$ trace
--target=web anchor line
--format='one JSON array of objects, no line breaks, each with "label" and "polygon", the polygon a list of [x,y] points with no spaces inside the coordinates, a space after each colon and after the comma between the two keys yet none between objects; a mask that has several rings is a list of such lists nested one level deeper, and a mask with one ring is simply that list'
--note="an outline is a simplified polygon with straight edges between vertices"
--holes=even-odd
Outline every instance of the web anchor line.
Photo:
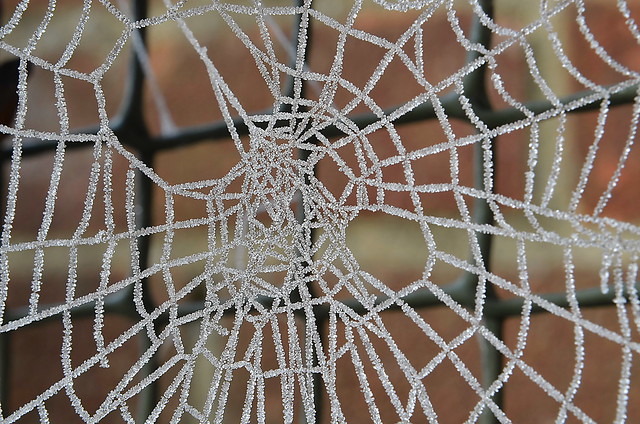
[{"label": "web anchor line", "polygon": [[[606,215],[633,171],[636,130],[640,116],[640,74],[599,43],[588,0],[540,1],[539,10],[524,23],[501,19],[492,0],[469,0],[466,5],[444,0],[377,0],[330,7],[318,0],[297,0],[289,7],[259,1],[210,3],[134,0],[128,14],[122,4],[84,2],[72,36],[57,63],[40,52],[63,10],[50,1],[37,26],[26,27],[35,6],[21,1],[0,29],[0,49],[21,59],[16,122],[0,124],[0,133],[11,140],[0,153],[8,171],[0,183],[6,190],[0,261],[0,417],[9,424],[36,417],[43,423],[56,421],[60,398],[85,423],[120,418],[128,423],[257,421],[344,422],[361,420],[435,423],[464,412],[466,422],[511,422],[519,407],[502,399],[520,377],[557,405],[555,420],[600,421],[599,415],[580,397],[587,388],[592,338],[607,342],[619,352],[620,364],[612,415],[615,423],[633,419],[630,404],[637,396],[632,369],[640,349],[637,333],[640,323],[637,271],[640,231],[633,220]],[[154,71],[155,29],[173,28],[206,68],[206,78],[222,119],[201,125],[175,127],[162,88],[162,74]],[[375,274],[352,243],[356,220],[381,215],[413,225],[427,252],[420,277],[408,284]],[[56,354],[62,377],[24,401],[16,388],[21,357],[15,357],[16,342],[32,328],[53,326],[62,323],[62,343]],[[543,313],[568,327],[573,355],[566,386],[530,365],[533,317]],[[197,175],[192,181],[173,183],[160,172],[168,155],[204,141],[221,143],[236,160],[222,176]],[[67,201],[65,173],[72,165],[71,149],[93,148],[82,215],[71,236],[55,234],[58,219]],[[102,64],[91,74],[72,73],[71,61],[90,35],[87,27],[105,13],[122,32]],[[31,183],[29,158],[49,153],[54,159],[41,221],[26,229],[19,211]],[[27,73],[53,72],[60,132],[39,131],[28,113],[38,108]],[[429,76],[434,39],[428,28],[441,22],[466,56],[450,75],[433,85]],[[592,81],[570,56],[564,34],[554,25],[565,19],[574,24],[585,49],[620,77],[606,86]],[[216,31],[228,31],[235,47],[255,63],[256,87],[247,96],[240,71],[224,62],[224,47],[203,36],[198,22],[205,17]],[[95,126],[68,132],[74,92],[67,79],[93,80],[100,123]],[[498,190],[510,169],[499,148],[509,136],[527,131],[524,142],[524,195]],[[503,58],[521,47],[524,66],[545,100],[519,102],[508,88]],[[123,53],[130,37],[132,45],[123,100],[115,117],[108,119],[102,77]],[[548,73],[533,40],[542,35],[564,71],[587,90],[558,98],[543,75]],[[594,136],[583,157],[569,152],[567,117],[594,111]],[[437,374],[448,366],[465,391],[459,411],[448,411],[438,404]],[[549,281],[555,291],[539,291],[534,245],[561,252]],[[80,380],[92,378],[98,368],[110,369],[114,382],[98,400],[85,398]],[[625,104],[630,114],[626,144],[619,150],[607,135],[616,119],[610,109]],[[369,25],[368,12],[389,18],[402,15],[410,24],[392,36]],[[419,91],[403,103],[387,101],[385,83],[401,87],[408,71]],[[423,183],[430,171],[420,160],[448,156],[446,183]],[[68,253],[62,303],[47,293],[59,280],[51,268],[62,250]],[[631,5],[619,0],[613,7],[631,38],[640,43]],[[427,314],[435,308],[449,313],[462,324],[441,329]],[[159,135],[152,132],[145,91],[151,90],[161,122]],[[410,124],[433,122],[446,138],[432,143],[429,130],[412,134]],[[86,280],[78,263],[94,251],[98,277]],[[265,84],[271,107],[257,111],[247,107]],[[449,195],[456,206],[442,213],[428,203],[439,194]],[[604,324],[590,316],[587,308],[609,306],[612,318]],[[446,245],[456,232],[464,235],[464,259]],[[126,353],[132,339],[139,349],[131,363],[120,369],[119,354]],[[352,55],[367,75],[362,81],[347,72]],[[583,211],[591,189],[600,195],[593,213]],[[80,331],[93,319],[88,356]],[[334,35],[327,58],[321,56],[325,30]],[[370,71],[358,51],[380,54]],[[478,340],[474,357],[464,356],[472,336]],[[113,316],[124,317],[123,331],[109,327]],[[23,284],[29,302],[14,307]],[[544,134],[546,122],[557,126],[555,137]],[[126,278],[119,274],[123,256],[129,261]],[[471,14],[473,27],[467,33],[461,24]],[[613,172],[598,161],[610,154]],[[516,331],[505,324],[510,317],[520,321]],[[291,19],[290,36],[278,26]],[[534,201],[546,176],[542,202]],[[456,271],[440,278],[440,265]],[[33,265],[22,278],[23,258]],[[592,182],[606,175],[605,190]],[[24,45],[12,46],[26,28]],[[561,205],[565,191],[570,195],[568,209]],[[458,136],[457,124],[472,132]],[[390,242],[403,228],[396,223]],[[401,65],[403,78],[393,77]],[[509,106],[495,107],[493,98]],[[396,193],[410,200],[394,201]],[[127,163],[122,176],[117,164]]]}]

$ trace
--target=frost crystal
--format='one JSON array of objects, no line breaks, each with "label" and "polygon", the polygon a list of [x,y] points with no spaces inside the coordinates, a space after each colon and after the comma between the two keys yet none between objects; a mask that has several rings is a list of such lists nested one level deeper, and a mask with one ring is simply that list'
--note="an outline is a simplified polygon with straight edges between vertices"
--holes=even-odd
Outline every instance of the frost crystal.
[{"label": "frost crystal", "polygon": [[[14,120],[0,123],[7,174],[3,181],[3,228],[0,238],[0,378],[11,393],[0,398],[1,422],[60,422],[70,410],[84,422],[295,422],[434,422],[454,416],[472,423],[484,416],[502,422],[519,421],[518,408],[501,402],[501,394],[523,384],[556,405],[539,420],[595,422],[636,420],[629,405],[640,400],[637,378],[640,320],[637,277],[640,242],[637,209],[637,129],[640,111],[637,4],[577,0],[526,2],[521,7],[488,0],[293,1],[151,1],[112,2],[87,0],[76,6],[21,0],[12,11],[5,3],[0,39],[1,56],[17,59],[18,80],[1,81],[9,99],[17,86]],[[196,173],[200,153],[173,156],[175,147],[212,139],[227,150],[207,150],[213,174],[205,177]],[[588,383],[601,371],[611,380],[605,415],[588,403]],[[195,90],[209,94],[208,104],[174,102],[168,92],[193,94],[194,84],[166,83],[168,72],[182,81],[205,71]],[[133,56],[121,111],[114,117],[113,79],[125,56]],[[172,114],[200,108],[220,118],[212,124],[188,127]],[[39,348],[52,375],[22,377]],[[79,103],[95,117],[96,128],[74,128]],[[97,30],[105,41],[95,47],[96,67],[83,62]],[[602,22],[624,40],[624,54],[609,41]],[[173,46],[196,61],[161,56]],[[22,335],[31,329],[47,329],[38,343]],[[48,165],[33,165],[34,155],[48,151]],[[538,346],[548,346],[543,362],[535,354]],[[354,234],[368,221],[364,242]],[[593,369],[602,362],[617,364],[617,368]],[[607,312],[593,313],[589,306],[607,306]],[[46,125],[49,108],[55,129]],[[90,91],[91,102],[76,97]],[[367,254],[383,250],[372,262]]]}]

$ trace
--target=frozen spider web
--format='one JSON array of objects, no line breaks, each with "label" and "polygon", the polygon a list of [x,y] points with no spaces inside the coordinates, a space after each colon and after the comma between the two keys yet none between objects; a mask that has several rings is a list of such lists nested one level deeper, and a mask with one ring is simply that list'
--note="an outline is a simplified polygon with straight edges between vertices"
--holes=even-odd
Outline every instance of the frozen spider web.
[{"label": "frozen spider web", "polygon": [[[147,17],[142,2],[84,1],[59,35],[56,19],[67,5],[50,0],[44,10],[25,0],[6,4],[0,34],[3,57],[18,58],[16,116],[0,125],[7,168],[0,266],[0,333],[3,349],[2,422],[99,422],[449,422],[453,413],[430,380],[447,368],[465,391],[444,394],[461,402],[456,411],[467,422],[511,422],[518,409],[503,402],[502,393],[525,383],[539,391],[551,420],[600,421],[583,394],[601,360],[616,364],[612,393],[603,404],[609,421],[621,422],[637,416],[640,312],[636,280],[640,244],[636,195],[623,190],[637,173],[636,134],[640,107],[638,63],[624,59],[638,54],[640,34],[630,5],[620,0],[606,10],[617,18],[632,54],[619,58],[590,26],[593,1],[535,1],[521,22],[496,19],[490,0],[356,1],[346,4],[306,0],[293,5],[273,1],[151,2]],[[168,99],[144,31],[173,27],[184,50],[195,56],[206,81],[218,122],[189,128],[175,123],[175,108]],[[424,248],[419,274],[402,285],[366,269],[352,239],[355,222],[369,215],[408,223]],[[176,183],[163,175],[155,155],[199,140],[222,139],[233,161],[223,175]],[[564,380],[531,356],[535,315],[542,312],[569,328],[569,333],[549,333],[548,347],[569,338]],[[54,375],[13,376],[26,350],[38,352],[38,343],[10,345],[32,328],[48,328],[60,349],[55,357],[41,356]],[[197,19],[211,20],[249,57],[260,79],[250,90],[222,55],[232,51],[207,40]],[[117,34],[98,66],[83,71],[74,60],[104,15],[109,17]],[[136,56],[123,109],[112,118],[106,81],[122,56]],[[95,129],[76,131],[72,126],[73,82],[90,87],[99,123]],[[39,109],[37,75],[48,75],[54,86],[49,100],[60,126],[54,131],[40,129],[31,114]],[[440,41],[429,28],[438,25],[464,58],[443,76],[430,72],[452,51],[441,51],[442,59],[427,53]],[[585,71],[567,43],[568,26],[584,48],[614,78],[604,83]],[[41,201],[37,199],[32,155],[47,151],[51,161]],[[569,139],[579,134],[573,116],[590,109],[593,122],[583,154]],[[361,79],[347,73],[358,49],[377,59]],[[522,181],[521,193],[499,189],[502,164],[523,162],[507,170]],[[444,308],[458,323],[445,330],[425,308]],[[387,19],[401,29],[391,33],[368,31],[367,21]],[[149,116],[138,113],[144,102],[160,116],[155,133],[142,121]],[[520,145],[522,156],[500,157],[498,139]],[[70,202],[80,213],[72,228],[57,223]],[[557,284],[549,293],[540,288],[539,269],[547,267]],[[431,120],[436,133],[403,130],[405,123]],[[628,196],[636,215],[616,214],[616,198]],[[551,63],[571,82],[567,94],[552,80]],[[185,248],[176,241],[188,230],[206,242]],[[444,178],[427,179],[434,156],[444,164]],[[269,99],[266,111],[247,106],[261,89]],[[20,212],[26,207],[43,211],[29,229]],[[90,151],[87,169],[74,165],[76,149]],[[505,240],[502,262],[491,256],[492,240]],[[613,311],[603,322],[586,308],[597,304]],[[42,44],[55,37],[65,42],[55,57]],[[103,368],[111,373],[98,389],[86,387]],[[526,75],[529,94],[512,83],[516,69]],[[406,92],[409,85],[414,90],[392,106],[386,92]],[[617,149],[605,147],[612,126],[618,129]],[[62,284],[54,284],[51,267],[63,263]],[[542,250],[554,252],[555,266],[536,259]],[[514,50],[522,55],[521,67],[504,62]],[[508,316],[517,321],[508,340],[503,329]],[[455,282],[444,281],[442,267],[457,271]],[[190,168],[193,159],[171,161],[174,168]],[[595,340],[606,344],[615,357],[604,357]],[[329,55],[314,58],[314,50],[329,44]],[[461,245],[464,253],[449,246],[449,233]],[[97,271],[85,282],[87,259]],[[622,103],[626,109],[622,124],[614,108]],[[451,202],[447,212],[439,212],[439,198]],[[185,219],[183,203],[199,212]],[[177,63],[174,72],[191,72]],[[143,79],[150,98],[142,96]]]}]

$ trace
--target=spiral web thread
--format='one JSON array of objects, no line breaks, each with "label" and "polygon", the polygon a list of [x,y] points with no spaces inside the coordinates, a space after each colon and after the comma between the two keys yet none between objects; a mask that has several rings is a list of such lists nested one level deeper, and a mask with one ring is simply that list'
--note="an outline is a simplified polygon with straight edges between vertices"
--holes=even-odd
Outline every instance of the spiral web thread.
[{"label": "spiral web thread", "polygon": [[[638,357],[640,314],[636,284],[640,229],[635,223],[607,216],[606,210],[633,152],[640,109],[639,74],[610,55],[586,25],[586,1],[541,1],[531,22],[516,30],[498,24],[489,1],[376,1],[370,6],[411,15],[413,20],[396,39],[387,39],[353,27],[365,5],[357,0],[339,21],[308,0],[289,7],[258,2],[164,3],[164,11],[147,17],[143,1],[137,1],[131,13],[127,4],[86,0],[72,36],[58,61],[48,61],[34,54],[57,10],[54,0],[29,40],[20,47],[5,41],[29,13],[29,1],[20,1],[0,30],[0,48],[20,60],[17,111],[13,125],[0,125],[9,162],[1,248],[0,333],[4,344],[14,332],[56,319],[62,323],[61,378],[28,402],[8,409],[3,397],[2,413],[6,424],[37,415],[42,423],[49,422],[50,399],[62,393],[83,422],[97,422],[116,415],[126,422],[194,419],[201,422],[221,422],[230,408],[240,409],[241,421],[267,422],[266,383],[275,380],[282,396],[277,421],[348,421],[336,382],[346,359],[357,377],[353,390],[364,399],[372,422],[383,422],[379,399],[386,396],[396,422],[442,421],[425,380],[441,363],[450,361],[476,397],[466,422],[511,422],[501,397],[516,369],[556,402],[556,421],[596,422],[574,399],[581,386],[586,355],[585,338],[592,334],[616,344],[620,363],[613,422],[626,421]],[[223,121],[198,128],[177,128],[154,77],[143,31],[174,21],[206,69]],[[364,271],[347,244],[347,227],[356,217],[367,212],[379,212],[417,223],[428,251],[422,277],[399,289]],[[255,114],[247,111],[212,60],[216,52],[203,46],[189,26],[190,17],[219,16],[247,49],[273,97],[271,111]],[[162,150],[205,139],[228,137],[241,158],[224,177],[171,185],[154,171],[152,156]],[[567,387],[557,387],[523,359],[533,314],[542,311],[572,323],[575,349],[572,376]],[[42,222],[33,241],[16,240],[12,231],[23,181],[30,178],[22,167],[32,153],[51,151],[54,158]],[[69,149],[85,147],[93,152],[81,220],[69,238],[51,238],[63,168],[69,163]],[[623,103],[632,105],[626,141],[595,207],[586,211],[583,202],[611,108]],[[423,30],[437,13],[444,13],[458,44],[468,52],[466,64],[446,78],[435,82],[426,79]],[[92,8],[105,7],[124,29],[101,66],[86,74],[68,66],[91,18]],[[495,141],[497,137],[528,130],[527,165],[523,198],[495,193]],[[143,350],[93,412],[85,408],[75,381],[95,367],[111,367],[110,358],[128,341],[137,338]],[[605,86],[588,79],[571,60],[553,21],[571,9],[581,35],[596,55],[620,76],[617,82]],[[572,112],[597,110],[595,133],[568,198],[557,202],[561,169],[574,158],[565,150],[567,122]],[[28,102],[29,72],[52,72],[60,131],[39,131],[25,125]],[[529,283],[532,242],[556,247],[562,251],[564,293],[540,294]],[[425,366],[418,367],[397,344],[382,318],[391,309],[403,314],[440,350]],[[546,100],[524,103],[507,90],[498,58],[513,45],[522,47],[532,80]],[[393,59],[400,60],[421,88],[410,100],[389,110],[378,105],[371,95]],[[94,88],[100,122],[96,128],[78,132],[70,128],[64,78],[83,80]],[[529,37],[538,31],[545,34],[560,65],[585,90],[565,98],[558,96],[538,66]],[[134,51],[128,97],[118,119],[109,118],[102,81],[124,48]],[[365,85],[357,86],[343,73],[344,45],[352,37],[386,51]],[[63,303],[51,305],[40,300],[48,248],[68,249],[68,269]],[[326,26],[340,34],[328,72],[315,72],[307,63],[315,26]],[[33,253],[31,288],[26,307],[5,306],[15,284],[12,253]],[[467,324],[465,330],[447,341],[419,312],[421,307],[445,305]],[[398,128],[406,122],[435,118],[445,138],[418,148],[409,147]],[[101,250],[99,284],[88,294],[77,295],[79,254],[92,245]],[[448,151],[450,179],[447,183],[417,184],[414,161]],[[516,250],[515,279],[505,278],[491,271],[491,238],[513,239]],[[577,290],[576,252],[585,247],[600,252],[599,287]],[[140,115],[140,83],[146,80],[163,124],[160,136],[150,136]],[[434,234],[436,227],[466,231],[470,257],[460,258],[441,248]],[[207,233],[208,248],[188,256],[173,251],[175,233],[192,227]],[[125,183],[126,228],[118,226],[113,197],[115,160],[128,161]],[[94,352],[82,362],[72,361],[73,346],[89,341],[73,339],[76,322],[93,319]],[[538,176],[543,122],[558,122],[549,175]],[[482,343],[484,379],[478,378],[455,350],[474,336]],[[331,193],[314,168],[325,157],[334,162],[348,182],[341,193]],[[424,208],[424,194],[451,193],[459,213],[454,217],[430,215]],[[197,360],[204,358],[212,366],[203,403],[196,404],[191,397]],[[459,149],[476,145],[477,185],[462,183]],[[373,339],[385,345],[409,387],[408,394],[398,392]],[[584,308],[604,304],[618,311],[614,329],[585,317]],[[176,219],[175,203],[184,197],[203,204],[207,214],[188,220]],[[120,313],[132,319],[126,330],[109,342],[104,333],[107,314]],[[112,271],[118,246],[128,245],[131,275],[114,281]],[[462,277],[446,286],[431,278],[437,262],[459,269]],[[375,132],[385,132],[396,153],[381,159],[368,138]],[[629,34],[640,43],[640,32],[625,0],[615,4]],[[241,406],[228,401],[233,379],[241,371],[248,375]],[[174,270],[192,264],[203,264],[201,273],[186,283],[174,281]],[[509,315],[520,321],[513,345],[502,340],[501,324]],[[168,300],[155,305],[149,295],[149,277],[163,281]],[[165,205],[162,222],[150,222],[151,186]],[[517,230],[504,211],[517,210],[526,218],[528,230]],[[159,260],[149,263],[149,240],[154,235],[162,239]],[[484,79],[506,107],[492,110],[482,83]],[[472,124],[476,133],[460,136],[451,126],[455,118]],[[390,204],[386,197],[401,191],[411,199],[409,208]],[[386,182],[386,167],[402,166],[403,182]],[[197,325],[196,343],[186,346],[181,326]],[[562,234],[544,224],[548,218],[566,223],[570,231]],[[277,367],[264,367],[262,356],[273,346]],[[476,23],[472,32],[464,30],[460,15],[471,13]],[[345,106],[336,106],[335,97],[339,89],[352,96]],[[171,370],[177,370],[160,394],[156,383]],[[340,156],[343,146],[354,147],[355,164]],[[277,23],[283,16],[295,24],[290,36]],[[244,31],[241,20],[254,20],[259,34]],[[161,360],[160,350],[169,344],[175,353]],[[251,327],[247,345],[241,345],[241,331]],[[102,230],[90,231],[90,220],[100,220]],[[277,284],[261,276],[269,274],[283,276]],[[379,381],[385,390],[374,394],[372,380]],[[509,301],[501,301],[495,290],[509,294]],[[287,53],[284,59],[275,52],[283,47]],[[204,293],[200,300],[190,298],[195,292]],[[363,105],[370,113],[355,114]]]}]

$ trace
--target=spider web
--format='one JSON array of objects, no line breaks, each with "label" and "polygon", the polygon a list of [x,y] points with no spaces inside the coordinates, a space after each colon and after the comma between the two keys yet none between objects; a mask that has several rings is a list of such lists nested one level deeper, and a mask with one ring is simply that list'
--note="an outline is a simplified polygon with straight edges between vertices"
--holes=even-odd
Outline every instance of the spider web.
[{"label": "spider web", "polygon": [[[474,423],[487,413],[499,422],[510,422],[509,412],[496,397],[517,373],[552,399],[556,421],[596,422],[578,398],[588,360],[599,355],[586,341],[594,336],[615,346],[618,368],[611,417],[616,423],[627,420],[638,357],[640,314],[636,284],[640,228],[629,218],[606,213],[621,181],[629,171],[640,110],[637,70],[606,50],[587,24],[587,1],[541,1],[525,26],[514,29],[493,18],[478,1],[354,1],[338,19],[323,2],[304,1],[294,6],[256,2],[156,3],[150,18],[132,18],[126,4],[87,0],[61,55],[53,61],[35,53],[47,36],[58,6],[53,0],[27,41],[11,37],[27,19],[31,6],[27,0],[18,2],[0,31],[2,52],[19,60],[17,112],[13,123],[0,125],[10,144],[1,256],[0,335],[12,335],[54,319],[61,324],[60,377],[27,401],[10,408],[2,404],[3,422],[48,421],[54,401],[62,396],[84,423],[119,419],[135,423],[136,403],[162,380],[164,386],[143,420],[221,422],[235,408],[240,422],[316,420],[320,415],[318,391],[330,422],[349,422],[349,402],[358,397],[372,422],[446,422],[427,379],[451,363],[473,399],[464,419]],[[156,142],[181,137],[139,30],[172,25],[179,30],[185,46],[201,60],[227,139],[225,146],[237,159],[221,177],[175,183],[162,176],[147,153],[149,148],[118,128],[109,116],[105,80],[127,48],[136,53],[161,125]],[[365,270],[350,240],[353,223],[368,213],[410,223],[427,251],[418,278],[400,286]],[[248,109],[232,75],[222,69],[218,51],[199,39],[191,21],[214,16],[250,55],[271,98],[269,113]],[[567,384],[556,384],[526,359],[534,312],[544,311],[569,324],[572,359]],[[26,151],[48,144],[55,147],[41,221],[30,239],[14,230],[20,200],[31,195],[23,187],[29,180]],[[75,160],[70,150],[82,144],[92,151],[79,222],[64,238],[51,231],[66,182],[63,173]],[[74,54],[91,28],[96,7],[112,16],[122,30],[99,66],[85,73],[72,66]],[[525,133],[526,163],[520,170],[524,185],[521,195],[498,191],[496,139]],[[468,60],[442,79],[427,74],[435,60],[425,54],[432,42],[424,32],[440,15]],[[588,76],[572,59],[554,20],[571,15],[585,45],[618,77],[605,83]],[[45,131],[29,126],[28,111],[34,109],[30,73],[51,73],[59,130]],[[625,95],[629,104],[622,146],[610,160],[605,184],[592,188],[612,107]],[[92,86],[99,124],[95,131],[71,131],[67,88],[70,79]],[[582,91],[563,98],[542,66],[532,38],[543,33],[550,53]],[[354,40],[383,53],[361,84],[345,73],[346,46]],[[558,253],[560,297],[546,296],[532,276],[539,266],[534,245]],[[99,367],[118,369],[116,379],[94,409],[87,408],[78,380]],[[459,348],[475,338],[502,359],[498,372],[487,384]],[[567,141],[574,111],[595,108],[595,124],[584,158],[572,151]],[[406,17],[399,35],[387,38],[359,28],[359,20],[368,8]],[[509,84],[509,69],[500,60],[515,48],[521,50],[537,101],[529,102]],[[428,361],[420,363],[388,321],[385,313],[401,314],[425,343],[436,347]],[[512,301],[520,325],[509,343],[490,324],[497,298]],[[56,288],[61,303],[44,302],[47,268],[55,249],[65,250],[66,283]],[[319,27],[333,31],[337,41],[323,71],[314,70],[309,57]],[[444,334],[420,309],[421,304],[443,304],[463,325],[453,336]],[[436,120],[441,138],[417,141],[404,135],[401,124],[415,115]],[[418,89],[391,109],[378,95],[377,87],[389,78],[399,86],[407,74]],[[487,245],[489,238],[511,241],[511,275],[495,272]],[[600,296],[615,312],[615,319],[604,324],[585,311],[588,296]],[[510,113],[493,112],[468,82],[486,70],[492,101]],[[423,159],[446,157],[446,181],[425,182]],[[188,254],[176,247],[176,238],[188,229],[205,236],[207,245]],[[18,255],[28,253],[31,275],[24,306],[11,303],[12,293],[24,290]],[[144,186],[150,186],[164,208],[151,225],[145,219]],[[615,10],[636,45],[640,34],[627,2],[619,0]],[[143,340],[140,355],[122,369],[112,359],[137,337]],[[88,290],[81,280],[82,256],[91,254],[99,264],[96,282]],[[480,42],[464,29],[469,14],[497,39],[491,44]],[[93,319],[91,353],[79,360],[73,353],[89,343],[76,335],[81,322]],[[126,328],[109,334],[109,314],[121,305],[130,309]],[[468,256],[452,253],[442,235],[459,231]],[[467,178],[471,164],[463,153],[475,147],[480,161],[477,185]],[[463,276],[449,287],[438,278],[441,265],[460,271]],[[433,204],[444,193],[454,205],[450,214],[433,213]],[[182,219],[177,205],[187,200],[201,215]],[[339,186],[320,168],[326,164],[346,182]],[[343,372],[352,375],[352,394],[339,386]],[[460,132],[454,120],[470,122],[471,132]],[[148,260],[150,239],[155,241],[156,255]],[[123,262],[130,265],[127,276],[118,274]],[[180,269],[199,270],[186,280]],[[569,167],[576,170],[574,180],[562,174]],[[382,133],[386,142],[384,155],[377,141]],[[280,23],[295,23],[291,35]],[[552,134],[544,128],[547,121],[556,126]]]}]

